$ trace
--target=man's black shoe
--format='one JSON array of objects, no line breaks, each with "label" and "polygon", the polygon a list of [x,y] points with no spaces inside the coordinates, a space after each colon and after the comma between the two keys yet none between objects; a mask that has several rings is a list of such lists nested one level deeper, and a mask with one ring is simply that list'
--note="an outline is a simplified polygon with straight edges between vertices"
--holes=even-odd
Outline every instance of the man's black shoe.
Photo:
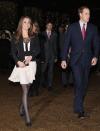
[{"label": "man's black shoe", "polygon": [[78,112],[78,118],[80,119],[84,119],[89,117],[89,115],[84,112],[80,112],[79,114]]}]

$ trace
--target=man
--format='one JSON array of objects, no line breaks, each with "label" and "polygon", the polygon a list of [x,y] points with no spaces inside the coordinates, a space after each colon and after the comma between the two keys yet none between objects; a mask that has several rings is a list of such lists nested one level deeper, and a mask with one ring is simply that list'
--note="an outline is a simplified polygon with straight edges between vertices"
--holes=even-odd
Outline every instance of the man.
[{"label": "man", "polygon": [[[42,75],[41,80],[42,78],[42,82],[43,86],[45,84],[47,84],[49,92],[52,88],[53,80],[53,73],[54,63],[57,57],[57,46],[56,48],[57,40],[57,35],[53,30],[53,26],[52,22],[48,21],[50,22],[47,22],[46,27],[46,29],[43,33],[44,42],[43,43],[44,51],[43,49],[44,53],[43,52],[44,56],[44,63],[42,65]],[[47,73],[47,77],[46,75]]]},{"label": "man", "polygon": [[[68,69],[62,69],[61,72],[61,78],[63,87],[65,88],[70,85],[72,85],[73,81],[72,76],[72,72],[69,66]],[[58,42],[59,44],[59,50],[60,54],[59,52],[60,56],[60,62],[61,60],[61,55],[64,45],[65,32],[67,32],[67,27],[69,26],[61,25],[59,28]],[[67,58],[70,57],[70,50],[72,49],[69,49],[69,52]]]},{"label": "man", "polygon": [[[10,55],[11,45],[10,41],[6,38],[6,35],[4,31],[1,36],[0,43],[0,69],[8,69],[9,68],[10,70],[9,66],[10,62],[9,64]],[[6,53],[5,54],[5,52],[6,52]]]},{"label": "man", "polygon": [[86,115],[84,111],[83,102],[84,104],[84,99],[86,92],[86,90],[88,82],[88,77],[91,65],[94,66],[96,65],[97,61],[98,54],[99,50],[99,42],[97,30],[95,26],[89,23],[88,24],[90,17],[90,11],[88,7],[83,6],[81,7],[80,7],[78,11],[80,19],[79,21],[69,26],[67,33],[65,35],[65,43],[64,50],[63,52],[61,65],[64,70],[67,66],[67,62],[65,61],[68,54],[68,51],[71,46],[71,67],[73,72],[74,78],[75,90],[74,107],[74,112],[77,113],[79,118],[84,118]]}]

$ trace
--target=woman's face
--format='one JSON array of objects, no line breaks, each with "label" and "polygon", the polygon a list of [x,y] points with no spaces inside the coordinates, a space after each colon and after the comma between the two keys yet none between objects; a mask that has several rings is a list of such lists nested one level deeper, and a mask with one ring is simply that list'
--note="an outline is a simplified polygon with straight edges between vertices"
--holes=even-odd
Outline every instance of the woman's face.
[{"label": "woman's face", "polygon": [[28,18],[24,18],[22,24],[22,29],[27,30],[30,28],[30,19]]},{"label": "woman's face", "polygon": [[35,33],[37,29],[37,28],[33,23],[33,32]]}]

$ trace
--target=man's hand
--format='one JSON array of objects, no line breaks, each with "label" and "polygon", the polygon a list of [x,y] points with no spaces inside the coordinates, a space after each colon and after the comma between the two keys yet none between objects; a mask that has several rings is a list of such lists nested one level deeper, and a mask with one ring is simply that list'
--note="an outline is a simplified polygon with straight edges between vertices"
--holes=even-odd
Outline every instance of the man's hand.
[{"label": "man's hand", "polygon": [[91,65],[94,66],[97,64],[97,59],[98,58],[94,57],[91,62]]},{"label": "man's hand", "polygon": [[57,60],[57,59],[55,59],[54,61],[56,64]]},{"label": "man's hand", "polygon": [[62,61],[61,63],[61,67],[64,69],[68,68],[67,67],[67,65],[66,61]]}]

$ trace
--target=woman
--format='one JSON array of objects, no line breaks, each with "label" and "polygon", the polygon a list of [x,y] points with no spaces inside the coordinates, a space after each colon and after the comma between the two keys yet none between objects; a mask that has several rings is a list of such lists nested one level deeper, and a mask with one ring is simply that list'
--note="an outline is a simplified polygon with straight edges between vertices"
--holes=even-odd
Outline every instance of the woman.
[{"label": "woman", "polygon": [[9,78],[10,81],[15,82],[20,82],[22,89],[23,93],[22,98],[22,103],[20,107],[20,114],[21,116],[25,116],[26,124],[27,126],[31,126],[31,122],[28,110],[27,99],[28,92],[30,87],[30,84],[35,80],[36,68],[36,58],[39,53],[40,48],[38,43],[39,41],[37,36],[31,35],[33,34],[32,27],[32,22],[30,18],[26,16],[21,18],[19,22],[17,30],[14,37],[12,41],[12,55],[16,65],[15,66],[12,72],[10,77]]},{"label": "woman", "polygon": [[33,33],[38,34],[40,33],[39,25],[38,22],[34,22],[33,25],[33,30],[32,28],[33,32]]},{"label": "woman", "polygon": [[40,31],[39,26],[37,22],[34,22],[33,25],[33,29],[32,30],[34,35],[38,36],[39,40],[40,50],[40,52],[36,60],[37,66],[36,77],[35,81],[34,81],[32,86],[31,87],[29,91],[28,96],[32,97],[35,93],[36,96],[40,95],[39,94],[40,81],[41,77],[41,38],[42,40],[41,36],[42,38]]}]

